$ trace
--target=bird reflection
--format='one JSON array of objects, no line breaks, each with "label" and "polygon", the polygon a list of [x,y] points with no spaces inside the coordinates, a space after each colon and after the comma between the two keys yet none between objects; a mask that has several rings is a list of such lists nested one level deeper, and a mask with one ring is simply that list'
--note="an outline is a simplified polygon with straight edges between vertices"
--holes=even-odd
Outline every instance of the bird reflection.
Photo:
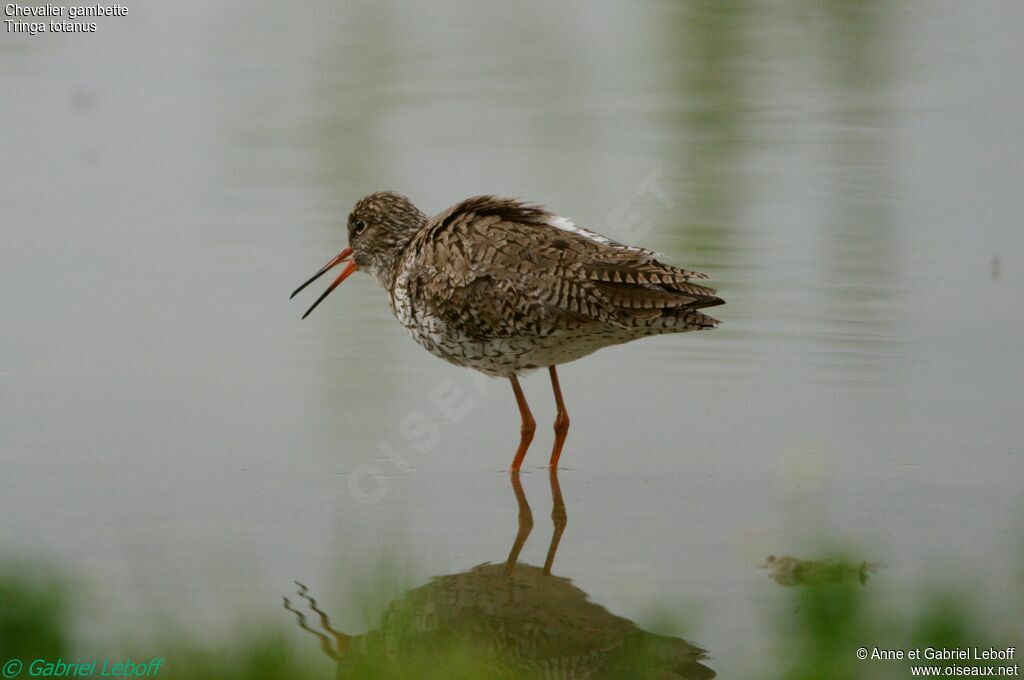
[{"label": "bird reflection", "polygon": [[437,671],[452,675],[456,667],[496,678],[713,678],[716,674],[700,662],[707,658],[706,652],[682,639],[649,633],[592,601],[568,579],[550,574],[557,549],[567,524],[567,514],[556,472],[550,474],[553,531],[543,568],[519,562],[519,556],[534,527],[533,515],[517,473],[510,476],[518,508],[518,532],[504,564],[485,563],[460,573],[433,577],[428,584],[407,591],[388,605],[377,630],[351,637],[333,628],[329,617],[304,585],[297,583],[299,596],[318,619],[320,631],[310,625],[307,616],[286,597],[284,607],[297,616],[299,627],[317,637],[322,651],[337,663],[337,677],[432,677]]}]

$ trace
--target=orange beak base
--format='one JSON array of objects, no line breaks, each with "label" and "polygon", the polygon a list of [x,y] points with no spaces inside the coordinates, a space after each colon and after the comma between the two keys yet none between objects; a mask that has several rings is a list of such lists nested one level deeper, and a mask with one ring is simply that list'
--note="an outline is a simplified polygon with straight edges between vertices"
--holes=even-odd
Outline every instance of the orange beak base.
[{"label": "orange beak base", "polygon": [[358,269],[354,260],[349,259],[352,257],[353,251],[351,247],[347,247],[333,258],[313,276],[299,287],[291,294],[290,299],[293,298],[300,292],[328,271],[337,265],[347,261],[346,266],[332,283],[324,292],[303,315],[303,320],[339,285],[349,276]]}]

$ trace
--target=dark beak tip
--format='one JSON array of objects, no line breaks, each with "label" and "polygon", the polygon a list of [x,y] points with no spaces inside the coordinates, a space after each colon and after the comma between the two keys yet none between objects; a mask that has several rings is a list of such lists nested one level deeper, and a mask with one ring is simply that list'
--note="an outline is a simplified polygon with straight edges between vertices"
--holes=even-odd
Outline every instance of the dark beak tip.
[{"label": "dark beak tip", "polygon": [[332,259],[313,276],[292,293],[289,299],[292,299],[299,293],[333,267],[339,264],[347,262],[347,266],[339,276],[321,295],[306,312],[301,318],[304,319],[346,278],[357,269],[355,261],[347,259],[353,255],[351,247],[347,247]]}]

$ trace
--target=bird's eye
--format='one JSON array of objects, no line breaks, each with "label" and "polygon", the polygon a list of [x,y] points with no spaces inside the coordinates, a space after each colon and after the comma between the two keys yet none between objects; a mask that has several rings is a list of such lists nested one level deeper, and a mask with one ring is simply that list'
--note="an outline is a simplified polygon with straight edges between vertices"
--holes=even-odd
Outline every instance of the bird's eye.
[{"label": "bird's eye", "polygon": [[356,220],[354,223],[354,234],[358,235],[362,233],[366,229],[367,225],[365,221],[361,220]]}]

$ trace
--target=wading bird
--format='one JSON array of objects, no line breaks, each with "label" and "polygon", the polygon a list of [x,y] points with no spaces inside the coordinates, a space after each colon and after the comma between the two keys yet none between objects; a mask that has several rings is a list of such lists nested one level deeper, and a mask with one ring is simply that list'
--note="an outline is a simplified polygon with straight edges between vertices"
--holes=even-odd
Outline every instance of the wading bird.
[{"label": "wading bird", "polygon": [[[334,628],[326,611],[321,608],[306,586],[296,582],[305,607],[284,597],[284,608],[296,615],[299,627],[317,637],[322,651],[337,663],[336,678],[393,677],[435,677],[441,668],[448,672],[453,659],[475,664],[475,676],[491,678],[656,678],[668,680],[710,680],[716,673],[705,665],[708,652],[683,639],[651,633],[591,601],[587,594],[565,577],[552,575],[552,565],[566,522],[566,510],[556,473],[550,474],[554,531],[543,568],[519,562],[519,554],[533,527],[533,516],[517,474],[510,477],[519,509],[519,531],[505,564],[484,563],[462,572],[432,577],[429,583],[402,593],[387,606],[377,628],[361,635],[348,635]],[[306,618],[306,608],[319,618],[319,629]],[[468,666],[464,665],[461,677],[468,677]]]},{"label": "wading bird", "polygon": [[510,380],[521,415],[521,439],[510,469],[517,473],[537,427],[517,377],[528,370],[548,367],[556,402],[555,439],[549,466],[556,469],[570,423],[560,390],[556,366],[585,356],[601,348],[649,336],[714,328],[719,322],[699,310],[724,303],[711,288],[693,283],[706,275],[660,263],[652,251],[618,243],[579,226],[536,205],[494,196],[471,197],[430,218],[403,195],[385,191],[371,194],[358,201],[348,218],[349,245],[293,293],[293,297],[337,264],[346,265],[336,279],[303,315],[303,319],[336,287],[356,270],[367,270],[388,293],[391,310],[419,344],[449,362]]}]

